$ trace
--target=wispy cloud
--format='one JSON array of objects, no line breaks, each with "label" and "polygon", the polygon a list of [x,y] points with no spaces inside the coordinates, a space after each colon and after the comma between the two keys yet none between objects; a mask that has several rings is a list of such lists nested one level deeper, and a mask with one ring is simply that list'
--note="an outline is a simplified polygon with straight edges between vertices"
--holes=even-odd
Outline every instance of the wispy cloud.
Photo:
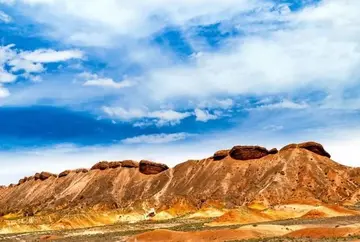
[{"label": "wispy cloud", "polygon": [[125,144],[160,144],[169,143],[186,139],[187,137],[192,136],[192,134],[186,133],[176,133],[168,134],[160,133],[162,134],[143,135],[125,139],[121,141]]},{"label": "wispy cloud", "polygon": [[7,14],[4,12],[0,10],[0,22],[9,23],[13,21],[12,17]]},{"label": "wispy cloud", "polygon": [[81,73],[77,76],[81,79],[84,79],[85,81],[82,86],[93,86],[109,88],[114,88],[119,89],[134,86],[136,82],[125,79],[120,82],[115,82],[112,78],[104,77],[100,77],[99,75],[86,72]]},{"label": "wispy cloud", "polygon": [[310,106],[306,103],[305,102],[297,103],[290,100],[285,99],[281,101],[274,103],[264,104],[257,107],[254,109],[266,109],[270,110],[277,109],[304,109],[309,107]]},{"label": "wispy cloud", "polygon": [[30,61],[36,63],[46,63],[59,62],[66,61],[72,59],[82,59],[84,56],[83,52],[78,50],[66,50],[60,51],[49,49],[37,49],[39,50],[31,51],[24,51],[19,53],[19,57],[22,59]]},{"label": "wispy cloud", "polygon": [[210,120],[214,120],[218,118],[218,116],[213,114],[210,114],[207,110],[195,109],[195,113],[196,119],[197,121],[206,122]]},{"label": "wispy cloud", "polygon": [[[126,41],[140,39],[147,37],[163,29],[164,24],[176,26],[197,25],[204,25],[217,23],[222,20],[227,20],[242,13],[246,13],[252,10],[262,10],[265,6],[270,9],[271,5],[264,0],[249,1],[245,0],[226,0],[228,1],[207,0],[187,1],[175,0],[170,2],[165,0],[153,0],[133,2],[105,0],[96,0],[89,2],[85,5],[79,1],[67,0],[15,0],[19,7],[22,7],[23,12],[34,19],[49,26],[51,30],[49,37],[58,38],[65,42],[88,46],[112,46],[121,41]],[[62,8],[64,11],[57,11]]]},{"label": "wispy cloud", "polygon": [[177,124],[182,120],[192,115],[190,112],[179,112],[169,109],[165,110],[149,111],[146,109],[125,109],[121,107],[107,107],[103,107],[104,112],[110,116],[110,117],[125,121],[137,121],[134,125],[139,127],[143,126],[156,125],[160,127],[166,125],[173,125]]},{"label": "wispy cloud", "polygon": [[0,85],[0,99],[3,98],[5,98],[9,96],[10,94],[10,92],[8,91],[9,90]]}]

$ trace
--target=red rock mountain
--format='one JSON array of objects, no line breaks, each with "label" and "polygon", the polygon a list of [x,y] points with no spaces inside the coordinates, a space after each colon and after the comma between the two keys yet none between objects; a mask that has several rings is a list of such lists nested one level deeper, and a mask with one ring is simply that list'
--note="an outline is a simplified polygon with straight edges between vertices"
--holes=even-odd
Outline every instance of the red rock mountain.
[{"label": "red rock mountain", "polygon": [[332,203],[358,203],[360,196],[360,168],[352,168],[337,163],[331,160],[329,155],[321,145],[313,142],[306,143],[289,145],[278,151],[274,149],[270,150],[257,146],[236,146],[229,150],[218,151],[212,157],[201,160],[189,160],[170,169],[165,165],[147,161],[136,162],[128,160],[120,162],[100,162],[89,169],[66,170],[57,176],[46,172],[38,173],[34,176],[21,179],[18,184],[0,188],[0,214],[20,213],[29,216],[36,214],[45,214],[60,211],[76,212],[86,209],[100,209],[104,210],[124,208],[130,210],[140,209],[144,207],[153,207],[158,210],[167,209],[180,203],[199,209],[204,203],[217,202],[227,207],[244,205],[259,201],[265,205],[274,205],[293,200],[313,200]]}]

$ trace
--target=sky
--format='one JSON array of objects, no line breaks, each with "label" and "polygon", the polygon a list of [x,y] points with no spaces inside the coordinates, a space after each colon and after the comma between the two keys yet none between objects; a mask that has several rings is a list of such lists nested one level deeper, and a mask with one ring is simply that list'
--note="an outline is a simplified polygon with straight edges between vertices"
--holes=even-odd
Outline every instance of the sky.
[{"label": "sky", "polygon": [[60,172],[69,168],[89,167],[100,160],[149,159],[173,166],[186,160],[211,156],[216,150],[230,148],[235,145],[258,145],[281,148],[285,144],[312,140],[322,143],[338,163],[360,167],[360,0],[146,0],[140,1],[118,0],[0,0],[0,166],[0,184],[14,183],[22,177],[40,171]]}]

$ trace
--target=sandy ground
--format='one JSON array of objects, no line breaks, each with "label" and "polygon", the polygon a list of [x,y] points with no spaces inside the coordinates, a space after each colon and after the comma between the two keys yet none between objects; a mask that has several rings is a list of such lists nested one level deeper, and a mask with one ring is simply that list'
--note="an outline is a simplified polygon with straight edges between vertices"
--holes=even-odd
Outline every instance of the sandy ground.
[{"label": "sandy ground", "polygon": [[21,234],[16,234],[0,235],[0,241],[68,241],[72,242],[97,241],[132,241],[136,242],[145,241],[186,241],[190,242],[201,241],[239,241],[253,239],[250,241],[284,241],[360,241],[360,216],[341,216],[343,217],[323,218],[303,218],[256,223],[245,225],[235,225],[219,227],[212,227],[205,225],[212,219],[189,219],[185,218],[166,221],[149,221],[130,224],[118,224],[110,226],[98,227],[87,229],[70,230],[66,231],[38,232]]}]

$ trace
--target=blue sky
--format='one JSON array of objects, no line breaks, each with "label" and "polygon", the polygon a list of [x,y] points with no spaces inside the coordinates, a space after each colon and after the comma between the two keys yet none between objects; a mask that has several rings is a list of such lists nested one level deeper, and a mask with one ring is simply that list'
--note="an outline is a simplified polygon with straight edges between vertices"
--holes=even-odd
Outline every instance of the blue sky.
[{"label": "blue sky", "polygon": [[287,143],[314,140],[324,143],[337,161],[350,165],[360,165],[353,152],[360,144],[360,27],[360,3],[356,0],[341,1],[333,0],[202,0],[182,1],[149,0],[138,2],[130,1],[96,0],[85,3],[79,0],[0,0],[0,163],[4,169],[0,173],[0,183],[15,181],[21,176],[40,170],[58,172],[65,168],[89,166],[100,159],[153,159],[173,165],[189,158],[198,158],[211,155],[213,151],[239,144],[257,144],[278,147]]}]

